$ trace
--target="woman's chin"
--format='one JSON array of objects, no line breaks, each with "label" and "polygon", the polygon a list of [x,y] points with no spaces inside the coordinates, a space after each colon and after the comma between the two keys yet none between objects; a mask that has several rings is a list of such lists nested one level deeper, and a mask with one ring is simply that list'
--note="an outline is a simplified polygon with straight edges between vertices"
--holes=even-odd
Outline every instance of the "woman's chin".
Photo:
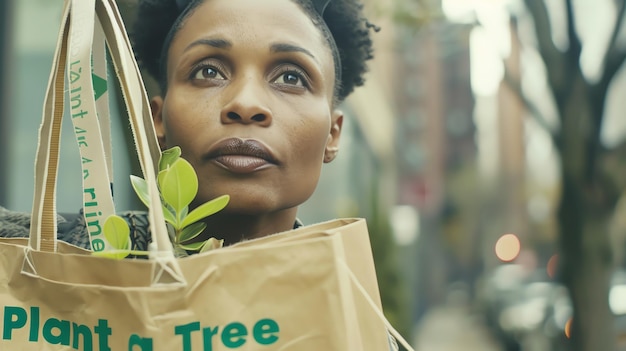
[{"label": "woman's chin", "polygon": [[260,186],[253,187],[241,187],[237,188],[231,187],[223,187],[223,192],[217,193],[213,192],[204,194],[199,194],[192,206],[198,206],[206,202],[223,195],[229,195],[230,199],[226,207],[218,213],[229,215],[243,215],[258,216],[270,214],[296,208],[307,200],[311,192],[284,191],[285,188],[279,189]]},{"label": "woman's chin", "polygon": [[[241,198],[231,195],[229,202],[226,207],[214,215],[212,216],[262,216],[288,209],[293,206],[282,204],[277,202],[269,201],[268,197],[251,197]],[[192,206],[198,206],[203,202],[199,202],[196,204],[192,204]]]}]

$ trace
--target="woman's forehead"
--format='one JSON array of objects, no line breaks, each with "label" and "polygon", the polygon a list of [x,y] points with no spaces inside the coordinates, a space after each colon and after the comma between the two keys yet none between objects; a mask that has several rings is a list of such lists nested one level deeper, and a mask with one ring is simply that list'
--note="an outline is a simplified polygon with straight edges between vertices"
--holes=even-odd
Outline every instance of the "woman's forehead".
[{"label": "woman's forehead", "polygon": [[235,46],[239,43],[264,45],[262,44],[286,42],[295,43],[319,55],[325,54],[330,55],[330,50],[320,31],[301,7],[292,0],[205,0],[185,21],[174,39],[173,45],[179,46],[186,46],[190,42],[202,37],[218,37],[226,39]]}]

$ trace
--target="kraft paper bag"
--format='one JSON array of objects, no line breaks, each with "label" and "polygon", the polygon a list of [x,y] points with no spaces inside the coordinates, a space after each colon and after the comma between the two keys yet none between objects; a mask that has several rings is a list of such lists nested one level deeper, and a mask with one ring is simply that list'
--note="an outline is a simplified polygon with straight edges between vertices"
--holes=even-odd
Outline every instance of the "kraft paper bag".
[{"label": "kraft paper bag", "polygon": [[[72,348],[82,350],[330,350],[388,350],[386,326],[355,288],[343,256],[339,235],[277,244],[270,247],[222,250],[178,260],[187,284],[155,287],[150,280],[154,268],[151,263],[138,260],[115,261],[97,257],[32,251],[28,260],[23,246],[7,245],[1,248],[3,252],[0,268],[7,275],[2,284],[3,317],[1,349],[40,350],[60,350]],[[67,273],[46,277],[32,273],[22,265],[27,261],[36,269],[53,264]],[[360,318],[379,322],[369,330],[361,329]],[[85,276],[77,278],[68,273],[82,268]]]},{"label": "kraft paper bag", "polygon": [[[91,51],[100,29],[114,63],[128,110],[137,153],[147,183],[152,204],[160,202],[154,168],[160,154],[150,117],[148,100],[119,13],[113,0],[66,0],[56,54],[45,100],[35,167],[35,190],[29,239],[0,239],[0,350],[116,350],[181,350],[185,351],[232,350],[312,350],[389,350],[388,331],[408,349],[412,349],[383,316],[366,225],[364,219],[340,219],[278,234],[183,258],[174,257],[160,206],[152,206],[149,212],[152,241],[148,260],[115,260],[93,255],[88,251],[56,240],[56,182],[66,74],[70,85],[70,114],[84,120],[85,125],[75,126],[79,146],[88,139],[95,148],[80,156],[89,158],[87,170],[91,179],[83,184],[86,206],[93,206],[89,233],[94,250],[107,250],[108,244],[99,232],[97,214],[113,212],[111,195],[98,189],[110,187],[111,166],[105,128],[97,117],[98,104],[93,101],[93,77],[76,72],[91,72]],[[83,92],[80,98],[72,98],[79,88]]]}]

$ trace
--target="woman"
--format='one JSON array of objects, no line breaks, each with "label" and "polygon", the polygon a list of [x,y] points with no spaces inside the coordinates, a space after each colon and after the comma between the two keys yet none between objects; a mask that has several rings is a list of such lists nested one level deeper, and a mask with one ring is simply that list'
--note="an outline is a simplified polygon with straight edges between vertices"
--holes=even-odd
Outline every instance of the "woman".
[{"label": "woman", "polygon": [[[309,198],[317,184],[322,164],[332,161],[337,155],[343,117],[338,105],[357,87],[363,84],[367,61],[372,58],[371,30],[377,30],[363,16],[360,0],[140,0],[134,27],[131,35],[136,56],[144,72],[156,78],[161,92],[151,100],[156,130],[162,147],[180,146],[184,157],[194,166],[199,178],[199,193],[192,207],[224,194],[230,195],[230,202],[224,210],[208,218],[206,235],[225,239],[226,244],[291,229],[299,225],[296,217],[297,207]],[[82,247],[90,246],[83,215],[59,218],[59,238]],[[0,236],[28,236],[29,216],[0,208]],[[144,212],[123,213],[131,228],[133,249],[147,250],[147,217]]]},{"label": "woman", "polygon": [[[373,57],[369,29],[374,27],[362,18],[360,3],[354,1],[266,0],[245,0],[163,1],[145,0],[140,2],[134,33],[134,47],[139,63],[158,80],[161,91],[151,102],[156,131],[162,148],[181,146],[183,157],[193,165],[199,177],[199,192],[194,204],[201,204],[223,194],[230,194],[230,202],[223,211],[208,217],[206,235],[224,239],[227,244],[292,229],[297,226],[297,208],[311,196],[318,182],[322,164],[333,161],[337,154],[343,118],[338,106],[363,80],[367,61]],[[390,350],[398,350],[394,339],[390,336]]]},{"label": "woman", "polygon": [[296,220],[297,207],[311,196],[318,181],[322,164],[333,160],[337,154],[343,118],[338,106],[355,87],[362,84],[367,60],[371,58],[370,24],[362,18],[360,3],[353,1],[268,0],[207,0],[203,1],[143,0],[139,5],[133,38],[134,47],[140,65],[158,80],[161,92],[151,102],[157,134],[162,147],[180,146],[184,156],[194,167],[199,177],[199,193],[195,203],[199,204],[223,194],[231,195],[226,209],[208,218],[208,235],[224,239],[229,243],[292,229]]}]

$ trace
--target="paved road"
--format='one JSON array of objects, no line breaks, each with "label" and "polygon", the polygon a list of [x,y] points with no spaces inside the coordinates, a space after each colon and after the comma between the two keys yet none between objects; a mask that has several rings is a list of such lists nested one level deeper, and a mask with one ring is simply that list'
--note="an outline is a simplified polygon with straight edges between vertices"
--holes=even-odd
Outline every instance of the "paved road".
[{"label": "paved road", "polygon": [[414,346],[416,351],[503,351],[491,337],[479,317],[473,316],[469,313],[467,308],[458,306],[442,306],[431,309],[424,317],[418,326],[415,335]]}]

